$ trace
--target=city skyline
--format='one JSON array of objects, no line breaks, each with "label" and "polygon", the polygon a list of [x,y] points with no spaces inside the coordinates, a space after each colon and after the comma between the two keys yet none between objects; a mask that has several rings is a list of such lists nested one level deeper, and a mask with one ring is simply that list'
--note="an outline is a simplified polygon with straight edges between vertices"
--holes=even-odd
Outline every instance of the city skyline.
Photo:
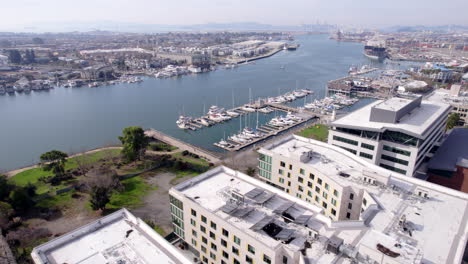
[{"label": "city skyline", "polygon": [[48,0],[44,1],[28,0],[3,3],[3,18],[0,22],[0,30],[7,31],[39,31],[43,30],[64,31],[69,27],[75,25],[85,25],[89,28],[100,29],[105,25],[114,27],[118,29],[120,25],[124,26],[128,24],[157,25],[192,25],[214,23],[226,23],[252,22],[264,24],[288,26],[306,24],[326,23],[340,26],[355,27],[381,28],[399,25],[468,25],[468,21],[463,11],[468,9],[468,2],[459,0],[452,0],[448,2],[428,1],[417,0],[409,2],[400,0],[389,2],[382,2],[377,4],[368,0],[356,2],[348,0],[323,2],[317,1],[294,0],[288,2],[259,0],[254,2],[218,0],[214,2],[203,0],[197,2],[184,0],[168,2],[141,0],[132,1],[120,0],[113,1],[105,0],[94,1],[88,0],[81,1],[79,5],[75,5],[68,1]]}]

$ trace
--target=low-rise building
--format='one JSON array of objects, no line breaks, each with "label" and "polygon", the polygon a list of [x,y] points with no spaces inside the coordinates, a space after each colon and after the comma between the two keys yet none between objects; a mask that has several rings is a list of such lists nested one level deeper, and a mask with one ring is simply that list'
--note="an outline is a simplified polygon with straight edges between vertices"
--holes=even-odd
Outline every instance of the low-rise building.
[{"label": "low-rise building", "polygon": [[157,263],[160,264],[188,264],[192,262],[150,227],[142,220],[136,217],[124,208],[118,211],[52,240],[35,248],[32,253],[32,259],[37,264],[68,263],[85,264],[116,263],[120,264],[124,263],[147,264]]},{"label": "low-rise building", "polygon": [[451,109],[450,105],[439,102],[423,101],[421,96],[401,96],[383,100],[379,100],[346,115],[331,123],[328,139],[328,143],[342,148],[358,156],[382,167],[407,176],[415,176],[418,168],[424,161],[427,155],[435,144],[443,136],[448,115]]},{"label": "low-rise building", "polygon": [[468,92],[463,92],[461,89],[461,85],[457,84],[453,84],[449,90],[445,89],[439,89],[435,91],[428,96],[427,100],[435,102],[440,102],[452,105],[451,113],[455,113],[459,115],[460,119],[457,125],[461,126],[468,125]]},{"label": "low-rise building", "polygon": [[[313,158],[321,162],[335,163],[335,175],[360,192],[351,198],[345,191],[334,194],[330,188],[330,196],[337,195],[340,200],[343,195],[348,201],[354,199],[359,214],[358,218],[351,220],[337,220],[327,216],[323,207],[291,195],[256,179],[225,167],[218,167],[174,187],[169,191],[173,224],[176,234],[188,243],[192,251],[200,256],[202,263],[266,263],[270,264],[319,263],[461,263],[467,239],[468,198],[466,194],[419,180],[394,174],[360,159],[339,148],[318,142],[317,152],[324,156]],[[368,179],[352,166],[360,163],[376,170]],[[316,181],[321,174],[317,173],[313,184],[325,188]],[[352,164],[342,169],[341,164],[352,160]],[[314,168],[315,163],[304,167],[310,170]],[[294,176],[301,175],[297,166]],[[325,154],[322,148],[330,148]],[[339,156],[331,156],[331,151]],[[340,170],[347,175],[339,175]]]}]

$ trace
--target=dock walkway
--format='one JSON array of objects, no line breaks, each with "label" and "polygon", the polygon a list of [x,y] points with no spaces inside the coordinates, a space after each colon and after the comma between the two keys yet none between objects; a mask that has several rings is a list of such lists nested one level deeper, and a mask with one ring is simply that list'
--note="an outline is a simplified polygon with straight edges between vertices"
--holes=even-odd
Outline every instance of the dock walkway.
[{"label": "dock walkway", "polygon": [[166,143],[173,146],[177,147],[182,150],[186,150],[194,154],[196,154],[206,159],[210,162],[216,164],[221,162],[221,159],[215,154],[205,149],[193,145],[180,140],[154,129],[149,129],[145,131],[145,135],[149,137],[153,138]]}]

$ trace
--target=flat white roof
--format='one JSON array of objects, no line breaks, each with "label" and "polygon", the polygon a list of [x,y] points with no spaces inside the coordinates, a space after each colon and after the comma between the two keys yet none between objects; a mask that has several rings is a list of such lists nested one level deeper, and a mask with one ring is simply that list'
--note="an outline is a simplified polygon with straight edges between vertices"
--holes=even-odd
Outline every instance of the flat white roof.
[{"label": "flat white roof", "polygon": [[468,96],[452,95],[449,90],[443,89],[437,89],[437,90],[430,94],[427,98],[427,100],[433,102],[437,102],[449,104],[456,106],[457,105],[461,105],[468,106]]},{"label": "flat white roof", "polygon": [[[457,191],[424,181],[396,174],[368,162],[338,147],[314,140],[296,136],[291,136],[263,148],[259,152],[268,155],[279,155],[295,159],[299,157],[293,153],[311,150],[318,154],[312,161],[303,163],[338,181],[339,184],[346,185],[361,189],[369,194],[376,202],[379,208],[373,217],[368,219],[368,228],[349,228],[338,223],[335,229],[322,228],[319,234],[327,236],[335,235],[345,240],[344,244],[349,244],[355,247],[362,245],[375,249],[379,243],[401,254],[397,259],[399,263],[414,263],[411,261],[423,259],[433,263],[459,263],[463,255],[468,235],[468,194]],[[411,234],[402,230],[398,221],[404,216],[413,230]],[[363,175],[381,175],[375,178],[381,184],[374,185],[363,182]],[[337,171],[353,172],[346,178],[337,175]],[[417,195],[420,189],[428,193],[429,198],[423,198]],[[399,243],[401,247],[394,248],[395,241]]]},{"label": "flat white roof", "polygon": [[122,209],[116,212],[50,241],[35,248],[32,253],[32,258],[36,264],[72,263],[77,264],[98,264],[107,263],[111,264],[124,263],[147,264],[155,263],[168,264],[180,264],[191,263],[187,258],[174,247],[145,223],[125,209]]},{"label": "flat white roof", "polygon": [[378,104],[377,103],[376,108],[387,110],[397,111],[398,110],[411,103],[413,100],[408,99],[404,98],[396,97],[392,97],[392,98],[382,101]]},{"label": "flat white roof", "polygon": [[[450,105],[438,102],[422,101],[421,106],[414,109],[411,113],[404,116],[400,119],[398,123],[389,123],[370,121],[371,109],[374,106],[380,105],[385,108],[390,108],[394,107],[382,100],[377,101],[372,103],[354,111],[342,117],[331,123],[331,126],[335,126],[373,131],[383,132],[388,129],[395,131],[399,131],[420,138],[425,138],[427,132],[438,119],[450,109]],[[402,104],[407,104],[404,102],[395,102],[396,99],[392,99],[386,100],[400,108]]]}]

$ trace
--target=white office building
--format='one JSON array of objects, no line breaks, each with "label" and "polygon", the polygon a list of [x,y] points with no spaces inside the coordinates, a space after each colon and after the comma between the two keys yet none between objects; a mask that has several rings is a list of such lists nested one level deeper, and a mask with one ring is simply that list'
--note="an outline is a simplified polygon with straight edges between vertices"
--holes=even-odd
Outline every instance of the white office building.
[{"label": "white office building", "polygon": [[358,156],[382,167],[407,176],[415,176],[418,168],[422,163],[434,145],[443,135],[448,115],[451,109],[450,105],[438,102],[423,101],[421,96],[413,97],[395,97],[384,101],[380,100],[370,104],[344,116],[331,123],[328,139],[328,143],[342,148]]},{"label": "white office building", "polygon": [[[308,170],[320,165],[315,163],[335,164],[335,176],[358,192],[352,199],[359,201],[359,217],[353,220],[336,220],[326,215],[324,208],[300,198],[292,196],[267,183],[225,167],[218,167],[174,187],[169,191],[174,229],[178,236],[187,242],[202,263],[238,264],[243,263],[257,264],[356,263],[461,263],[467,239],[468,195],[412,178],[392,174],[388,171],[364,161],[339,148],[320,143],[323,148],[330,147],[329,151],[318,157],[314,153],[312,164],[303,167]],[[377,169],[372,180],[367,180],[354,166],[361,164]],[[293,167],[295,178],[300,174],[300,167]],[[336,194],[339,198],[347,194],[340,192]],[[341,169],[342,163],[351,162]],[[318,184],[318,172],[314,184]],[[280,162],[272,158],[271,162]],[[329,171],[332,167],[323,167]],[[388,174],[377,177],[381,173]]]},{"label": "white office building", "polygon": [[136,217],[124,208],[118,211],[52,240],[35,248],[32,253],[32,259],[37,264],[104,264],[102,263],[115,264],[188,264],[192,262],[150,227],[142,220]]}]

